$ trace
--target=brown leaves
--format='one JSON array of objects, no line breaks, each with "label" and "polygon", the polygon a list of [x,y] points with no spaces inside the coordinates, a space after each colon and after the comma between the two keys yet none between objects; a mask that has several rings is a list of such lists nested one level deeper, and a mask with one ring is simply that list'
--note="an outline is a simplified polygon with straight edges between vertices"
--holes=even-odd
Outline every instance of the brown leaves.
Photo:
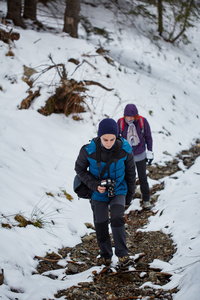
[{"label": "brown leaves", "polygon": [[85,110],[83,105],[84,103],[84,97],[86,97],[78,93],[83,92],[87,89],[81,85],[72,80],[69,81],[68,80],[66,85],[64,82],[61,86],[56,89],[55,95],[51,96],[46,102],[45,106],[38,110],[38,112],[46,116],[50,115],[53,113],[63,113],[67,116],[72,113],[77,113],[84,112]]},{"label": "brown leaves", "polygon": [[[75,121],[81,119],[76,115],[90,109],[85,101],[86,95],[86,91],[88,91],[88,86],[95,85],[108,91],[112,91],[114,89],[106,87],[100,83],[96,81],[91,80],[87,80],[77,81],[72,78],[68,80],[65,64],[61,63],[57,64],[53,61],[52,55],[48,55],[52,65],[48,65],[40,71],[24,66],[24,75],[22,79],[30,86],[29,93],[26,99],[23,100],[21,104],[20,109],[27,109],[31,106],[32,102],[35,98],[40,96],[40,87],[34,94],[31,90],[34,84],[42,75],[51,70],[54,69],[60,78],[60,86],[57,87],[54,94],[49,97],[46,102],[45,106],[41,107],[38,112],[46,116],[48,116],[54,113],[62,113],[67,116],[71,114],[77,114],[73,117]],[[74,72],[81,67],[83,63],[87,63],[95,69],[97,69],[92,64],[84,59],[81,64],[77,59],[71,58],[67,61],[73,63],[77,66]],[[31,77],[34,73],[38,73],[33,80]]]},{"label": "brown leaves", "polygon": [[19,40],[20,36],[20,34],[16,32],[13,32],[12,29],[8,32],[2,29],[0,29],[0,40],[1,40],[5,43],[9,44],[11,42],[9,41]]},{"label": "brown leaves", "polygon": [[63,113],[67,116],[73,113],[77,114],[80,113],[85,112],[86,110],[87,105],[84,99],[86,97],[84,93],[89,89],[85,86],[92,85],[96,85],[107,90],[107,91],[111,91],[112,89],[107,88],[101,84],[95,81],[85,80],[87,81],[82,81],[78,82],[73,79],[69,80],[64,80],[61,86],[56,89],[55,95],[51,96],[47,101],[45,106],[37,111],[46,116],[50,115],[53,113]]},{"label": "brown leaves", "polygon": [[43,227],[43,221],[41,219],[37,219],[33,221],[32,220],[28,220],[23,216],[19,214],[17,214],[14,219],[19,223],[18,226],[19,227],[26,227],[28,225],[32,225],[36,227],[41,228]]}]

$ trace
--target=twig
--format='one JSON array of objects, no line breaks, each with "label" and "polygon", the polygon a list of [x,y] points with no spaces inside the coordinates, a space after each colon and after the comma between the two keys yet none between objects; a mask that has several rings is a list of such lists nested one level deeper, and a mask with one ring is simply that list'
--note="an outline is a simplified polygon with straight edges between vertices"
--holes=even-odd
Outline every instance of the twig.
[{"label": "twig", "polygon": [[138,262],[142,257],[146,255],[146,253],[142,253],[140,254],[139,255],[135,260],[134,258],[134,262]]},{"label": "twig", "polygon": [[50,259],[38,256],[33,257],[40,260],[48,261],[46,262],[52,262],[56,263],[59,262],[59,258],[58,260]]},{"label": "twig", "polygon": [[37,39],[39,40],[34,41],[34,44],[41,40],[41,38]]},{"label": "twig", "polygon": [[68,263],[72,263],[73,264],[81,266],[79,265],[85,265],[85,263],[80,264],[80,263],[74,261],[68,260],[67,261]]},{"label": "twig", "polygon": [[79,64],[75,69],[71,75],[71,76],[75,73],[77,69],[83,65],[83,63],[87,63],[95,70],[97,70],[97,68],[89,62],[88,61],[84,59],[82,62],[82,63]]},{"label": "twig", "polygon": [[[142,270],[143,269],[139,270],[126,270],[121,273],[140,273],[144,272],[146,273],[150,273],[151,270],[144,270],[146,269]],[[158,276],[164,276],[171,277],[172,275],[173,274],[162,272],[156,272],[154,273]],[[120,271],[112,273],[109,275],[114,276],[120,274]]]},{"label": "twig", "polygon": [[99,86],[104,89],[108,91],[112,91],[114,89],[112,88],[107,88],[100,83],[95,81],[84,80],[83,82],[87,85],[95,85]]}]

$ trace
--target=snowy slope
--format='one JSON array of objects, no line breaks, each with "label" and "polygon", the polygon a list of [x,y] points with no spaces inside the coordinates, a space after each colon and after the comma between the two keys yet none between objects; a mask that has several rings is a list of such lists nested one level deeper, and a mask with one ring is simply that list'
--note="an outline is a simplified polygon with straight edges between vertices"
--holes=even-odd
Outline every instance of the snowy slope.
[{"label": "snowy slope", "polygon": [[[148,38],[139,35],[130,28],[119,37],[115,24],[115,16],[101,8],[93,22],[98,22],[98,26],[107,27],[112,34],[112,39],[109,43],[102,38],[101,42],[105,49],[109,49],[115,65],[108,64],[102,56],[96,53],[100,37],[92,36],[87,41],[84,29],[80,26],[80,39],[73,39],[63,33],[37,32],[30,29],[26,30],[15,28],[20,34],[20,39],[12,45],[13,57],[6,55],[9,46],[0,41],[0,121],[0,191],[1,203],[0,216],[1,224],[10,224],[11,229],[0,227],[0,269],[4,269],[5,281],[0,287],[0,296],[4,299],[52,299],[56,290],[87,280],[92,271],[64,278],[63,270],[58,270],[59,279],[55,280],[34,274],[38,262],[33,259],[35,255],[44,256],[47,251],[57,252],[58,248],[66,246],[73,246],[81,242],[81,237],[90,232],[83,223],[92,221],[92,214],[88,201],[78,200],[73,191],[74,163],[81,146],[95,136],[99,121],[106,116],[112,117],[116,120],[123,115],[123,109],[127,103],[136,103],[140,114],[148,118],[153,133],[155,162],[163,164],[167,160],[171,159],[180,151],[189,147],[200,135],[200,113],[199,90],[200,64],[198,31],[195,27],[190,33],[191,44],[177,48],[160,41],[160,49],[151,43]],[[199,183],[199,173],[200,161],[199,158],[190,170],[179,171],[177,181],[166,177],[166,188],[160,194],[155,210],[164,211],[163,216],[156,215],[145,230],[156,230],[161,229],[165,232],[171,233],[177,246],[177,253],[169,264],[163,266],[159,260],[153,263],[168,271],[175,271],[169,287],[178,285],[181,289],[174,299],[187,300],[190,294],[193,300],[197,300],[200,290],[198,282],[200,275],[198,250],[200,246],[199,219],[200,194]],[[19,110],[20,103],[28,94],[28,86],[22,79],[24,65],[40,70],[50,64],[48,55],[51,54],[55,63],[65,63],[69,79],[82,80],[94,80],[113,90],[108,91],[97,86],[89,86],[86,100],[91,110],[81,115],[82,121],[74,121],[72,116],[54,115],[46,117],[36,112],[55,90],[54,84],[59,82],[59,78],[54,71],[43,74],[37,82],[35,88],[42,85],[41,96],[37,98],[28,110]],[[30,225],[25,228],[19,228],[14,218],[16,214],[21,214],[31,220],[40,219],[43,225],[42,229]],[[69,57],[77,59],[83,64],[76,70],[76,66],[68,61]],[[66,199],[64,191],[73,196],[72,202]],[[87,15],[92,19],[93,12],[87,7]],[[10,289],[18,289],[21,293],[14,293]],[[191,266],[180,268],[193,263]]]}]

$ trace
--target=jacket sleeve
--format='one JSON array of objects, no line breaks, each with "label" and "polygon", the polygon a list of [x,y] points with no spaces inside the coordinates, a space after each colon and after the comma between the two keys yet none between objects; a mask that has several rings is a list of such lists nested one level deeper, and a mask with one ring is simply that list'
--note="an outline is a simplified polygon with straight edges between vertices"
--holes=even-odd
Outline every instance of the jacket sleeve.
[{"label": "jacket sleeve", "polygon": [[145,117],[144,120],[144,131],[145,139],[147,147],[147,148],[149,151],[153,151],[153,143],[151,131],[150,126],[147,120],[146,119]]},{"label": "jacket sleeve", "polygon": [[129,153],[125,162],[125,179],[128,187],[128,191],[126,197],[126,205],[129,205],[132,199],[135,192],[136,178],[135,165],[133,153],[132,151],[130,154]]},{"label": "jacket sleeve", "polygon": [[81,181],[88,186],[91,190],[95,191],[97,190],[97,186],[100,184],[99,180],[92,175],[89,171],[88,169],[89,167],[89,162],[87,158],[87,152],[85,149],[86,145],[84,145],[81,149],[75,163],[75,170]]}]

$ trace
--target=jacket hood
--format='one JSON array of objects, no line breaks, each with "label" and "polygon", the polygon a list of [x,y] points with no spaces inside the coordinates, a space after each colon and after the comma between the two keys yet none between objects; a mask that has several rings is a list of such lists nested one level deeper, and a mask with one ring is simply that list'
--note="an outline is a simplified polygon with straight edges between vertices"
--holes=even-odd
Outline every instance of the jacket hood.
[{"label": "jacket hood", "polygon": [[138,114],[138,111],[137,107],[133,104],[127,104],[124,110],[124,116],[134,117],[135,116]]}]

